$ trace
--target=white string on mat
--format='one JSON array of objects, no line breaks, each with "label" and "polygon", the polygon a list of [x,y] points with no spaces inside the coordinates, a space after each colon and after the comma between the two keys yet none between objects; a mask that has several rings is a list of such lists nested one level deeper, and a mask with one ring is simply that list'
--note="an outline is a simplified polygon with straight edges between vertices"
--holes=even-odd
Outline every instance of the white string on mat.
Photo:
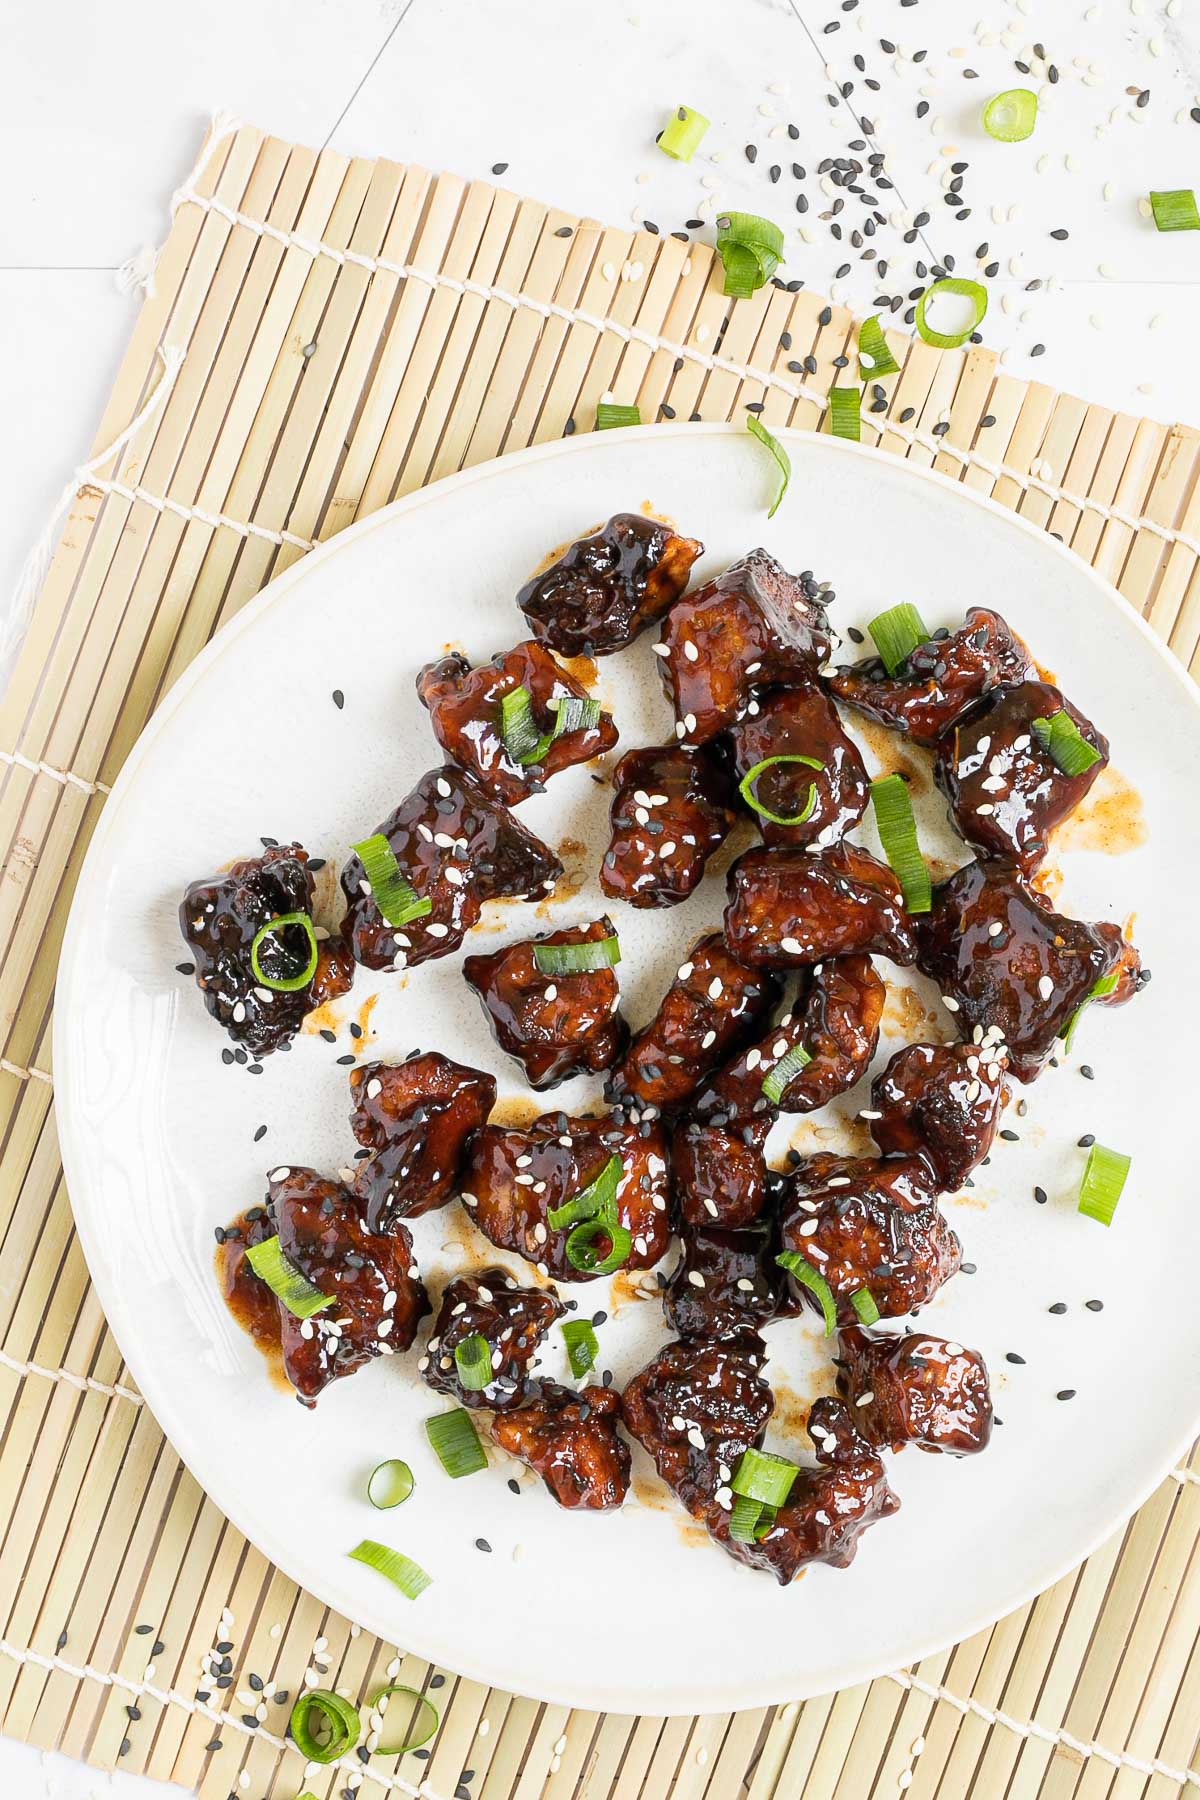
[{"label": "white string on mat", "polygon": [[33,1363],[19,1360],[0,1349],[0,1365],[21,1377],[36,1376],[56,1384],[61,1383],[83,1391],[93,1391],[109,1397],[123,1399],[136,1406],[142,1406],[145,1402],[140,1394],[124,1386],[106,1384],[90,1376],[85,1376],[66,1369],[52,1369]]},{"label": "white string on mat", "polygon": [[108,785],[98,781],[91,781],[71,771],[63,771],[43,761],[34,761],[24,756],[21,752],[0,750],[0,763],[45,776],[65,785],[71,785],[90,795],[98,793],[108,795],[112,790]]},{"label": "white string on mat", "polygon": [[[74,1665],[58,1654],[48,1655],[30,1649],[25,1651],[0,1638],[0,1654],[20,1665],[32,1664],[49,1672],[60,1672],[80,1681],[86,1680],[127,1693],[136,1699],[148,1697],[166,1706],[176,1706],[195,1716],[202,1716],[221,1729],[237,1732],[249,1739],[267,1742],[277,1750],[303,1754],[293,1740],[279,1736],[260,1724],[252,1728],[236,1715],[173,1689],[165,1689],[153,1682],[133,1680],[121,1674],[101,1671],[88,1664]],[[436,1790],[426,1782],[415,1785],[399,1775],[371,1768],[369,1780],[387,1789],[403,1793],[413,1800],[443,1800]],[[364,1765],[354,1756],[347,1756],[322,1766],[322,1772],[340,1770],[363,1777]]]},{"label": "white string on mat", "polygon": [[1080,1740],[1064,1729],[1044,1726],[1035,1721],[1021,1721],[971,1698],[966,1698],[907,1673],[897,1671],[887,1678],[909,1690],[914,1690],[934,1700],[946,1703],[964,1715],[973,1714],[990,1724],[1003,1726],[1025,1739],[1032,1738],[1070,1749],[1086,1760],[1094,1758],[1116,1768],[1129,1767],[1146,1776],[1160,1775],[1182,1786],[1189,1785],[1200,1789],[1200,1774],[1193,1770],[1175,1767],[1157,1758],[1143,1758],[1129,1752],[1116,1752],[1094,1741]]},{"label": "white string on mat", "polygon": [[15,1063],[4,1057],[0,1056],[0,1070],[23,1080],[35,1080],[49,1084],[53,1081],[51,1074],[31,1065],[26,1066]]},{"label": "white string on mat", "polygon": [[[186,203],[310,256],[329,258],[340,266],[351,264],[372,272],[386,272],[396,277],[534,312],[544,319],[556,318],[696,364],[711,372],[728,373],[794,399],[809,400],[825,415],[829,397],[805,383],[787,379],[776,372],[727,358],[613,319],[480,282],[333,246],[260,220],[214,197],[196,192],[195,182],[221,138],[209,138],[196,172],[173,196],[171,214]],[[948,442],[946,438],[886,418],[863,417],[882,436],[886,431],[911,446],[950,456],[964,466],[978,469],[996,481],[1006,479],[1055,501],[1098,514],[1106,520],[1148,532],[1169,543],[1178,543],[1200,558],[1200,537],[1071,491],[1038,474],[1025,471]],[[237,128],[237,122],[219,114],[222,137]]]}]

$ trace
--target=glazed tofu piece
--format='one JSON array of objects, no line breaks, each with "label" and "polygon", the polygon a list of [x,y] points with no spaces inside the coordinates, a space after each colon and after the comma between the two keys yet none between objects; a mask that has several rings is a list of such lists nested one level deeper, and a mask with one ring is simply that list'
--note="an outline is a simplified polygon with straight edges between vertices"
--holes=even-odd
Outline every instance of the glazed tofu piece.
[{"label": "glazed tofu piece", "polygon": [[978,1046],[956,1043],[948,1045],[910,1044],[896,1053],[872,1084],[870,1130],[884,1156],[920,1155],[931,1168],[939,1188],[947,1193],[960,1189],[991,1149],[1005,1097],[1004,1055],[984,1054]]},{"label": "glazed tofu piece", "polygon": [[889,867],[854,845],[842,844],[816,855],[804,851],[755,849],[744,854],[729,872],[724,931],[728,945],[742,960],[765,967],[786,968],[819,962],[826,958],[874,952],[902,965],[914,962],[917,947],[912,921],[904,906],[900,884]]},{"label": "glazed tofu piece", "polygon": [[385,837],[402,877],[431,910],[397,927],[385,919],[370,888],[360,856],[353,851],[339,878],[348,904],[341,932],[355,959],[371,969],[407,968],[454,952],[479,918],[484,900],[503,897],[542,898],[552,891],[563,870],[557,857],[469,774],[451,763],[426,773],[374,835]]},{"label": "glazed tofu piece", "polygon": [[[445,1289],[420,1368],[425,1381],[434,1391],[451,1396],[462,1406],[503,1411],[522,1405],[535,1355],[551,1326],[567,1310],[551,1288],[522,1288],[501,1268],[490,1268],[457,1277]],[[487,1346],[490,1372],[484,1387],[468,1385],[455,1353],[477,1337]],[[471,1357],[465,1357],[466,1368],[471,1369]]]},{"label": "glazed tofu piece", "polygon": [[910,1442],[928,1452],[961,1456],[981,1452],[989,1443],[993,1417],[988,1371],[980,1354],[957,1343],[915,1332],[897,1338],[847,1325],[840,1332],[839,1390],[850,1403],[858,1429],[872,1446],[898,1451]]},{"label": "glazed tofu piece", "polygon": [[837,670],[828,677],[828,685],[839,700],[909,737],[916,744],[931,748],[969,707],[998,685],[1022,682],[1033,673],[1032,662],[1024,645],[1000,614],[984,608],[971,608],[958,632],[940,632],[913,650],[900,671],[890,678],[878,656]]},{"label": "glazed tofu piece", "polygon": [[704,552],[701,542],[678,535],[670,525],[639,513],[619,513],[592,534],[573,543],[520,590],[516,600],[535,638],[566,656],[601,656],[620,650],[667,611],[685,589],[693,562]]},{"label": "glazed tofu piece", "polygon": [[[491,796],[508,807],[541,790],[555,773],[603,754],[615,746],[619,735],[610,715],[602,711],[597,721],[553,735],[560,727],[560,702],[588,702],[587,689],[562,667],[536,640],[529,640],[473,669],[464,655],[455,652],[425,666],[417,676],[417,693],[429,712],[434,734],[445,753],[474,776]],[[529,761],[517,759],[504,735],[502,709],[504,698],[522,689],[528,694],[533,727],[546,746]]]},{"label": "glazed tofu piece", "polygon": [[887,989],[868,955],[833,956],[802,971],[794,1007],[724,1073],[728,1092],[740,1088],[748,1100],[798,1046],[809,1059],[787,1079],[776,1078],[778,1111],[803,1113],[815,1111],[854,1086],[868,1068],[876,1050]]},{"label": "glazed tofu piece", "polygon": [[607,896],[641,908],[673,906],[686,898],[700,882],[710,857],[718,850],[736,821],[732,783],[723,767],[707,749],[667,746],[630,751],[621,759],[613,773],[614,796],[610,810],[611,836],[600,870],[600,885]]},{"label": "glazed tofu piece", "polygon": [[464,979],[479,995],[499,1046],[521,1063],[531,1087],[544,1091],[578,1074],[603,1072],[618,1060],[629,1033],[619,1010],[619,986],[615,968],[609,964],[573,973],[544,972],[538,955],[561,947],[611,943],[617,936],[611,920],[605,917],[586,925],[566,928],[508,946],[494,954],[469,956],[463,963]]},{"label": "glazed tofu piece", "polygon": [[597,1511],[620,1508],[628,1491],[631,1472],[630,1451],[616,1430],[621,1411],[621,1397],[611,1389],[592,1385],[577,1393],[551,1381],[543,1381],[535,1398],[518,1410],[500,1415],[492,1422],[492,1437],[497,1444],[536,1471],[557,1503],[564,1508]]},{"label": "glazed tofu piece", "polygon": [[816,683],[804,683],[750,701],[746,713],[728,732],[734,766],[739,782],[759,771],[749,785],[751,809],[765,844],[832,847],[856,825],[866,811],[870,784],[860,753],[843,728],[834,706]]},{"label": "glazed tofu piece", "polygon": [[486,1121],[496,1100],[496,1081],[491,1075],[435,1053],[417,1054],[398,1064],[363,1064],[351,1070],[352,1129],[357,1140],[370,1154],[357,1163],[350,1189],[361,1205],[369,1229],[377,1234],[390,1230],[398,1218],[415,1217],[446,1204],[458,1192],[458,1180],[469,1139]]},{"label": "glazed tofu piece", "polygon": [[[948,801],[952,822],[962,837],[977,849],[981,857],[1009,862],[1027,876],[1033,873],[1046,856],[1050,832],[1078,806],[1108,762],[1108,741],[1052,684],[1028,680],[1016,686],[998,686],[959,720],[939,741],[935,764],[935,779]],[[1060,713],[1068,717],[1097,759],[1075,776],[1066,774],[1044,744],[1038,730]]]},{"label": "glazed tofu piece", "polygon": [[717,1342],[683,1341],[667,1344],[626,1386],[621,1400],[625,1427],[652,1457],[658,1474],[692,1515],[705,1522],[724,1502],[733,1505],[728,1482],[745,1449],[760,1446],[774,1407],[773,1393],[761,1373],[767,1347],[757,1335],[751,1333]]},{"label": "glazed tofu piece", "polygon": [[766,1221],[737,1232],[716,1227],[685,1229],[681,1237],[681,1259],[672,1273],[662,1296],[667,1325],[681,1338],[715,1340],[758,1332],[771,1320],[797,1310],[787,1291],[786,1277],[776,1260],[779,1243],[774,1226]]},{"label": "glazed tofu piece", "polygon": [[701,744],[735,725],[746,712],[758,689],[777,684],[813,683],[830,653],[831,639],[821,590],[811,575],[794,577],[763,549],[757,549],[675,605],[666,621],[660,644],[660,675],[675,714],[677,739],[687,744]]},{"label": "glazed tofu piece", "polygon": [[[232,1041],[257,1058],[290,1043],[309,1012],[350,989],[354,965],[346,949],[313,924],[314,884],[307,851],[296,843],[266,847],[261,856],[236,862],[226,872],[189,885],[179,909],[180,930],[194,961],[195,978],[209,1013],[223,1026]],[[259,933],[273,921],[301,913],[308,922],[283,925],[260,941],[257,956],[260,973],[271,981],[295,981],[317,956],[310,978],[297,989],[267,986],[253,968],[253,948]]]}]

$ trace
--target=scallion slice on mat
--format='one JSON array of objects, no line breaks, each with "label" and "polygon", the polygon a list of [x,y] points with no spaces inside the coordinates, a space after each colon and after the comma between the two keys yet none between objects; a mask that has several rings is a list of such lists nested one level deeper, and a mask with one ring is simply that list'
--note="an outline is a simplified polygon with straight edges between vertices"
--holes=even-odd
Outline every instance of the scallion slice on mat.
[{"label": "scallion slice on mat", "polygon": [[[982,284],[966,278],[946,277],[931,284],[917,302],[915,320],[919,334],[926,343],[938,348],[956,348],[966,343],[975,331],[987,312],[988,295]],[[955,333],[939,332],[926,323],[926,310],[930,301],[939,295],[957,294],[972,301],[972,318],[965,328]]]}]

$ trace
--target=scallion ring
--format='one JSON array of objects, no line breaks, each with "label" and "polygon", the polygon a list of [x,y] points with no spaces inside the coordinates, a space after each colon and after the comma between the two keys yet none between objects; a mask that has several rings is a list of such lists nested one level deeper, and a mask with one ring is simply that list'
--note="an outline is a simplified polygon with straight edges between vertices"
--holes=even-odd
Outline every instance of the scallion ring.
[{"label": "scallion ring", "polygon": [[[922,294],[916,305],[915,320],[919,334],[926,343],[939,348],[958,348],[968,341],[986,314],[988,305],[988,295],[982,284],[967,278],[947,277],[936,281]],[[961,296],[972,302],[972,319],[965,329],[956,333],[939,332],[926,323],[926,309],[931,299],[950,294]]]},{"label": "scallion ring", "polygon": [[736,1495],[729,1516],[729,1535],[734,1541],[748,1543],[760,1541],[774,1525],[775,1509],[749,1496]]},{"label": "scallion ring", "polygon": [[483,1392],[493,1379],[492,1355],[490,1347],[485,1337],[476,1331],[456,1344],[453,1352],[458,1378],[462,1388],[469,1392]]},{"label": "scallion ring", "polygon": [[372,1540],[364,1540],[349,1554],[351,1559],[370,1567],[390,1580],[408,1598],[414,1600],[430,1585],[432,1578],[420,1565],[402,1553]]},{"label": "scallion ring", "polygon": [[900,882],[906,910],[912,914],[930,912],[932,903],[932,884],[930,874],[921,852],[908,787],[901,776],[894,773],[871,783],[870,794],[876,824],[887,861]]},{"label": "scallion ring", "polygon": [[500,702],[500,729],[505,751],[511,761],[520,767],[541,763],[553,742],[554,733],[540,734],[533,716],[532,697],[528,688],[521,685],[504,694]]},{"label": "scallion ring", "polygon": [[812,1293],[820,1305],[824,1320],[826,1337],[831,1336],[837,1324],[836,1302],[826,1279],[800,1253],[793,1251],[785,1251],[776,1256],[776,1263],[784,1268],[802,1285]]},{"label": "scallion ring", "polygon": [[798,1044],[788,1050],[761,1082],[761,1091],[772,1104],[779,1105],[784,1093],[791,1082],[812,1060],[810,1053]]},{"label": "scallion ring", "polygon": [[1074,721],[1065,710],[1060,709],[1049,718],[1038,717],[1033,720],[1033,730],[1039,742],[1065,775],[1074,777],[1084,773],[1101,759],[1101,753],[1083,737]]},{"label": "scallion ring", "polygon": [[830,434],[855,442],[861,441],[861,390],[856,386],[836,385],[830,388],[828,396],[828,413]]},{"label": "scallion ring", "polygon": [[1131,1166],[1131,1157],[1096,1142],[1090,1147],[1078,1199],[1078,1211],[1106,1226],[1111,1224]]},{"label": "scallion ring", "polygon": [[471,1417],[463,1408],[426,1418],[425,1428],[428,1439],[447,1475],[455,1480],[486,1468],[486,1457]]},{"label": "scallion ring", "polygon": [[370,1475],[367,1485],[367,1497],[371,1504],[379,1510],[389,1510],[401,1504],[409,1498],[413,1491],[414,1481],[411,1469],[407,1463],[400,1459],[391,1459],[377,1465]]},{"label": "scallion ring", "polygon": [[773,518],[787,491],[791,473],[790,457],[784,447],[755,414],[747,414],[747,430],[769,450],[779,470],[780,479],[767,516]]},{"label": "scallion ring", "polygon": [[1084,999],[1072,1015],[1063,1038],[1064,1050],[1067,1054],[1071,1051],[1076,1030],[1083,1014],[1089,1004],[1094,1000],[1101,999],[1114,991],[1120,979],[1118,972],[1114,971],[1098,979],[1090,989]]},{"label": "scallion ring", "polygon": [[704,137],[710,125],[710,120],[694,109],[680,104],[657,138],[658,148],[673,159],[688,162]]},{"label": "scallion ring", "polygon": [[600,1217],[615,1220],[615,1199],[624,1167],[622,1158],[614,1152],[607,1160],[597,1174],[559,1206],[548,1209],[545,1220],[552,1230],[564,1230],[577,1223]]},{"label": "scallion ring", "polygon": [[868,1326],[878,1323],[882,1315],[868,1287],[864,1286],[854,1291],[850,1296],[850,1302],[861,1323]]},{"label": "scallion ring", "polygon": [[916,607],[906,601],[887,609],[870,620],[868,628],[888,675],[895,678],[915,648],[929,640],[930,633]]},{"label": "scallion ring", "polygon": [[320,1764],[332,1763],[353,1749],[360,1735],[361,1723],[357,1708],[333,1691],[314,1688],[303,1693],[295,1703],[290,1716],[290,1733],[299,1751],[310,1762]]},{"label": "scallion ring", "polygon": [[730,1483],[733,1493],[756,1500],[776,1509],[785,1503],[799,1471],[797,1465],[779,1456],[750,1447],[743,1452],[735,1469]]},{"label": "scallion ring", "polygon": [[1023,88],[1014,88],[997,93],[985,105],[982,116],[983,127],[993,139],[1002,142],[1016,142],[1025,140],[1033,133],[1038,111],[1037,93]]},{"label": "scallion ring", "polygon": [[775,274],[783,255],[783,232],[773,222],[759,216],[740,212],[721,214],[717,221],[717,249],[724,267],[724,295],[744,299],[760,288]]},{"label": "scallion ring", "polygon": [[900,367],[888,346],[879,317],[875,314],[863,320],[860,326],[858,346],[860,373],[865,379],[875,379],[898,372]]},{"label": "scallion ring", "polygon": [[[612,1220],[597,1216],[579,1223],[571,1231],[565,1243],[566,1258],[573,1268],[583,1273],[611,1274],[625,1263],[632,1248],[632,1236],[626,1228]],[[606,1239],[609,1249],[601,1256],[597,1246]]]},{"label": "scallion ring", "polygon": [[637,404],[622,404],[602,401],[597,403],[596,409],[595,428],[601,430],[640,425],[642,421]]},{"label": "scallion ring", "polygon": [[755,792],[756,783],[766,770],[776,765],[799,764],[818,770],[824,769],[823,762],[803,754],[778,754],[762,759],[751,767],[739,782],[739,791],[746,804],[759,816],[778,825],[787,826],[805,823],[811,818],[816,802],[816,787],[810,783],[804,809],[800,813],[792,815],[778,815],[759,800]]},{"label": "scallion ring", "polygon": [[[312,920],[307,912],[296,911],[276,916],[258,930],[252,941],[250,953],[251,970],[255,980],[264,987],[277,992],[295,992],[307,986],[316,972],[319,958],[318,944]],[[260,947],[269,940],[273,942],[277,934],[290,929],[298,929],[304,932],[307,942],[306,958],[302,971],[290,976],[271,976],[261,967]],[[286,948],[282,941],[275,945],[276,955],[282,954]]]},{"label": "scallion ring", "polygon": [[1150,191],[1149,198],[1156,228],[1161,232],[1188,230],[1200,230],[1200,216],[1194,191],[1190,189]]},{"label": "scallion ring", "polygon": [[387,924],[399,928],[428,915],[432,910],[432,898],[419,896],[402,874],[387,838],[380,832],[350,846],[359,857],[375,906]]},{"label": "scallion ring", "polygon": [[579,1379],[595,1366],[598,1355],[598,1338],[590,1320],[571,1320],[561,1324],[560,1329],[566,1345],[571,1374]]},{"label": "scallion ring", "polygon": [[556,976],[592,972],[614,966],[621,961],[619,937],[614,933],[601,939],[576,943],[554,944],[546,942],[535,942],[533,946],[534,967],[541,973]]},{"label": "scallion ring", "polygon": [[431,1739],[440,1725],[440,1712],[425,1695],[410,1687],[394,1682],[382,1689],[372,1703],[373,1710],[381,1714],[392,1709],[389,1704],[393,1696],[404,1696],[412,1702],[407,1730],[399,1743],[379,1741],[374,1753],[381,1756],[396,1756],[408,1753],[421,1747]]},{"label": "scallion ring", "polygon": [[255,1275],[265,1283],[276,1297],[295,1317],[306,1319],[334,1304],[333,1297],[326,1294],[307,1279],[284,1254],[277,1234],[247,1248],[245,1258]]}]

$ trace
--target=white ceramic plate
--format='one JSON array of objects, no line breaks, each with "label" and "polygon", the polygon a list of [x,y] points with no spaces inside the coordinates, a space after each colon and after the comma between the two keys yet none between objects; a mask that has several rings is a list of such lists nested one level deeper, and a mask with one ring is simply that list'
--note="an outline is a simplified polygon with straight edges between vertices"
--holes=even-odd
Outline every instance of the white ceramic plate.
[{"label": "white ceramic plate", "polygon": [[[376,1632],[474,1678],[554,1701],[639,1713],[723,1709],[808,1696],[900,1666],[981,1627],[1047,1585],[1103,1539],[1158,1483],[1195,1431],[1200,1372],[1200,1215],[1184,1163],[1195,1084],[1185,1024],[1200,1014],[1193,918],[1198,853],[1190,831],[1200,736],[1196,693],[1138,617],[1049,537],[948,481],[830,438],[791,436],[792,490],[773,522],[764,516],[773,474],[762,448],[733,428],[655,426],[543,446],[452,478],[362,523],[295,566],[246,608],[181,678],[127,762],[91,847],[71,916],[56,1002],[55,1066],[63,1152],[79,1229],[107,1316],[158,1421],[216,1504],[295,1580]],[[254,850],[263,833],[338,861],[439,756],[413,688],[415,671],[453,642],[480,660],[526,635],[512,595],[546,551],[613,511],[647,503],[707,542],[701,578],[757,544],[835,584],[835,622],[859,626],[900,597],[915,600],[930,623],[957,623],[971,602],[999,607],[1112,740],[1114,768],[1061,851],[1063,905],[1086,916],[1137,920],[1137,936],[1159,978],[1127,1009],[1094,1011],[1077,1038],[1096,1079],[1071,1066],[1043,1076],[969,1195],[946,1205],[977,1273],[953,1280],[922,1318],[986,1353],[1002,1422],[986,1455],[963,1462],[906,1452],[890,1468],[904,1510],[868,1533],[849,1572],[817,1567],[786,1591],[696,1539],[637,1450],[636,1489],[650,1500],[599,1519],[561,1513],[536,1482],[510,1493],[506,1458],[468,1481],[447,1481],[424,1441],[421,1419],[443,1407],[415,1376],[416,1355],[382,1361],[326,1391],[312,1414],[279,1391],[222,1304],[212,1276],[213,1228],[262,1197],[265,1171],[281,1162],[335,1170],[351,1158],[345,1067],[351,1018],[370,1017],[360,1054],[374,1059],[434,1046],[499,1074],[502,1100],[523,1096],[519,1070],[497,1050],[454,956],[403,976],[360,973],[335,1046],[310,1033],[256,1077],[221,1063],[222,1035],[183,976],[175,907],[186,883]],[[618,907],[626,1013],[642,1024],[693,937],[719,920],[724,886],[711,876],[684,907],[654,914]],[[608,795],[579,768],[520,810],[549,841],[582,840],[584,886],[552,907],[557,923],[593,917]],[[781,1397],[769,1443],[802,1457],[804,1407],[831,1384],[827,1349],[812,1318],[769,1327],[770,1374]],[[599,689],[621,727],[622,749],[670,736],[647,638],[600,666]],[[631,1301],[620,1280],[574,1287],[585,1314],[607,1307],[600,1362],[622,1383],[666,1336],[657,1304]],[[1113,1230],[1078,1217],[1074,1205],[1086,1131],[1134,1154],[1134,1169]],[[419,1260],[435,1295],[450,1273],[493,1253],[455,1204],[416,1223]],[[434,1583],[414,1605],[345,1554],[365,1535],[394,1543],[429,1569]],[[772,1149],[861,1143],[860,1091],[829,1115],[779,1126]],[[898,985],[876,1067],[930,1015],[948,1037],[951,1020],[917,979],[909,1002]],[[391,1455],[412,1463],[417,1491],[402,1509],[381,1515],[364,1500],[366,1472]],[[496,907],[475,939],[491,946],[544,925],[531,905]],[[952,863],[965,860],[934,798],[921,819],[926,846]],[[599,1097],[599,1083],[577,1080],[545,1101],[571,1109]],[[875,769],[899,741],[873,731],[861,740]],[[556,1331],[545,1369],[566,1371]]]}]

